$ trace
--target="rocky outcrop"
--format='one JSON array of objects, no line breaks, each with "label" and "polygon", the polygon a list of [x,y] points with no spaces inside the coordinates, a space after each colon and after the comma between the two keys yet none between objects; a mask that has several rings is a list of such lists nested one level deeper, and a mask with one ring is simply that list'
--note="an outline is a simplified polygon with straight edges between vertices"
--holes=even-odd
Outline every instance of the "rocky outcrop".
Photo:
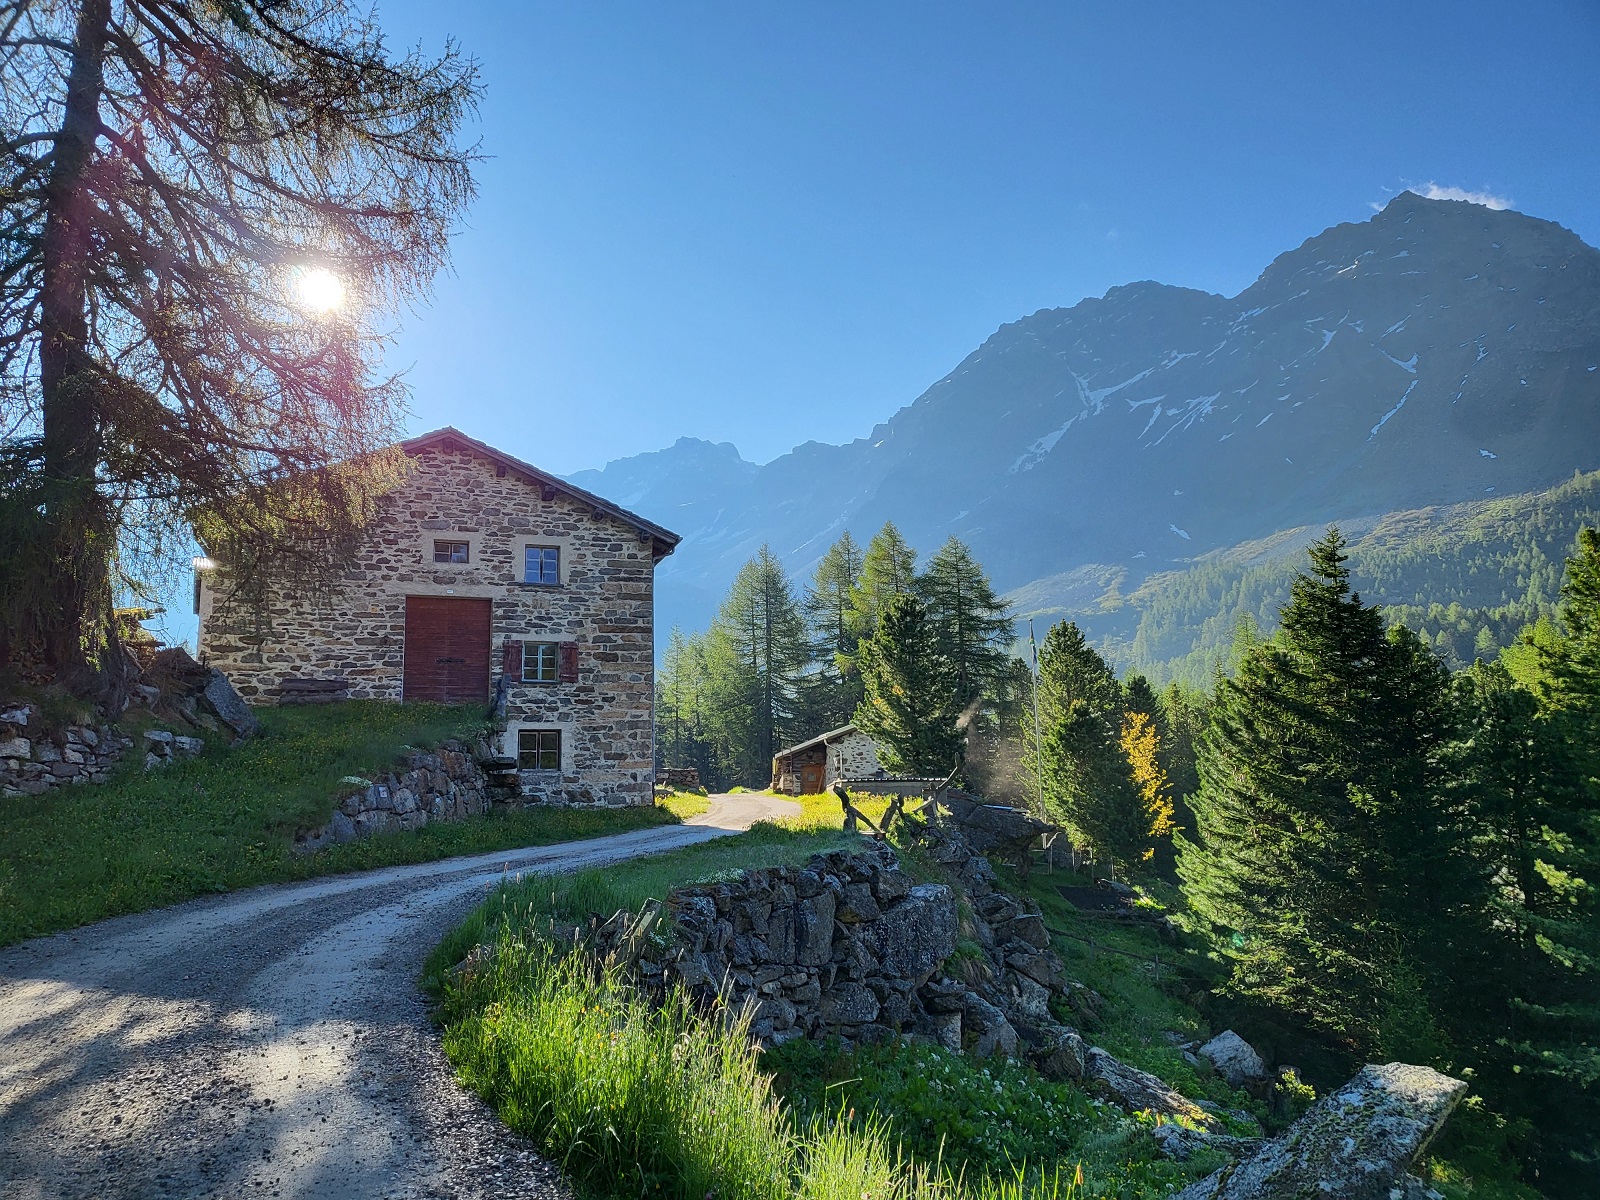
[{"label": "rocky outcrop", "polygon": [[350,792],[342,798],[328,825],[299,834],[294,845],[297,853],[311,853],[329,844],[347,842],[377,833],[417,829],[432,821],[452,821],[488,812],[493,799],[487,778],[475,755],[453,739],[435,751],[413,751],[406,756],[401,767],[371,780],[349,777]]},{"label": "rocky outcrop", "polygon": [[1249,1157],[1229,1165],[1176,1194],[1173,1200],[1298,1200],[1302,1197],[1338,1197],[1342,1200],[1416,1200],[1435,1193],[1407,1173],[1465,1093],[1466,1084],[1426,1067],[1392,1063],[1367,1066],[1345,1085],[1322,1099],[1282,1135],[1265,1143]]},{"label": "rocky outcrop", "polygon": [[1146,1111],[1168,1117],[1180,1117],[1206,1130],[1218,1128],[1217,1118],[1155,1076],[1122,1063],[1108,1052],[1099,1048],[1091,1048],[1087,1055],[1084,1078],[1089,1090],[1110,1100],[1129,1111]]},{"label": "rocky outcrop", "polygon": [[945,789],[940,798],[968,846],[978,854],[998,858],[1013,865],[1025,874],[1031,865],[1030,847],[1043,834],[1050,832],[1053,827],[1020,809],[984,803],[982,799],[955,789]]}]

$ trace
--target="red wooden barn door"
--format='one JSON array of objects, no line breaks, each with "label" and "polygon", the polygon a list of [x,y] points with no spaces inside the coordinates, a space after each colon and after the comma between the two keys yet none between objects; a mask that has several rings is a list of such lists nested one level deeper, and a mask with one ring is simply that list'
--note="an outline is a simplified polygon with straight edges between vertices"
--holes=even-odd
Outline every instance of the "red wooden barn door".
[{"label": "red wooden barn door", "polygon": [[491,602],[486,599],[466,599],[426,596],[406,597],[403,692],[405,700],[425,700],[452,703],[487,701],[489,694],[491,641]]}]

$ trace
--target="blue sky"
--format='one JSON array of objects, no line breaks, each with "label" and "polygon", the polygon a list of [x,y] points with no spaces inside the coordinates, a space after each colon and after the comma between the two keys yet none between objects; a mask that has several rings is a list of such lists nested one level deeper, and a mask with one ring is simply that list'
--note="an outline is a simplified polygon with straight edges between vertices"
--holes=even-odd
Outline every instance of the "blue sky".
[{"label": "blue sky", "polygon": [[409,371],[416,432],[448,422],[554,471],[568,472],[669,443],[684,433],[733,443],[762,462],[805,440],[848,441],[914,398],[1003,322],[1144,277],[1233,294],[1274,256],[1336,222],[1362,219],[1399,188],[1437,185],[1498,196],[1600,243],[1600,7],[1588,0],[1549,3],[1213,4],[530,3],[381,0],[378,15],[396,43],[436,48],[451,36],[483,63],[480,192],[430,307],[402,316],[391,364]]}]

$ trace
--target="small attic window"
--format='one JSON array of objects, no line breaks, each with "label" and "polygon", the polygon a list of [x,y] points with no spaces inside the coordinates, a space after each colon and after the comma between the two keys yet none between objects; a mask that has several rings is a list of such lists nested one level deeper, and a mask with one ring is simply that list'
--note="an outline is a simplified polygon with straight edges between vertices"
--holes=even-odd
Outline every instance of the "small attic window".
[{"label": "small attic window", "polygon": [[434,562],[442,563],[465,564],[469,562],[469,545],[468,541],[442,540],[435,540],[433,544],[434,550]]}]

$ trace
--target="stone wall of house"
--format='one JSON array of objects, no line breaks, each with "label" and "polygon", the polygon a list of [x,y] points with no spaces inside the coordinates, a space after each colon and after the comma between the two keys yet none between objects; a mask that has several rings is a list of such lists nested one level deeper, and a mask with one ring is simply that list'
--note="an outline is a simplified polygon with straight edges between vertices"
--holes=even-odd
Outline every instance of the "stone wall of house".
[{"label": "stone wall of house", "polygon": [[474,753],[458,741],[451,740],[435,751],[416,751],[408,754],[399,768],[370,780],[349,779],[352,789],[341,801],[328,825],[297,835],[295,850],[307,854],[329,844],[348,842],[377,833],[418,829],[431,821],[453,821],[488,812],[496,795]]},{"label": "stone wall of house", "polygon": [[106,724],[68,726],[47,731],[39,725],[37,713],[27,705],[0,705],[0,796],[38,795],[63,784],[96,783],[105,781],[121,757],[133,746],[133,741]]},{"label": "stone wall of house", "polygon": [[855,778],[871,778],[879,775],[882,771],[875,744],[867,734],[855,730],[829,746],[829,751],[825,785],[830,786],[837,780]]},{"label": "stone wall of house", "polygon": [[[269,587],[259,607],[231,598],[226,564],[208,575],[201,593],[201,660],[222,670],[247,700],[256,704],[278,703],[286,679],[343,679],[352,698],[402,698],[406,596],[488,598],[491,602],[491,688],[499,681],[505,640],[577,642],[578,682],[527,685],[515,677],[508,686],[504,753],[515,754],[518,731],[527,727],[561,731],[563,770],[523,773],[524,790],[530,797],[568,803],[650,803],[653,778],[653,545],[635,529],[558,489],[546,501],[541,486],[468,451],[429,449],[414,457],[412,474],[389,497],[354,563],[336,582],[317,594],[292,595],[285,587]],[[560,546],[562,580],[559,586],[522,584],[523,551],[528,544]],[[463,565],[433,562],[434,539],[468,541],[469,561]]]}]

